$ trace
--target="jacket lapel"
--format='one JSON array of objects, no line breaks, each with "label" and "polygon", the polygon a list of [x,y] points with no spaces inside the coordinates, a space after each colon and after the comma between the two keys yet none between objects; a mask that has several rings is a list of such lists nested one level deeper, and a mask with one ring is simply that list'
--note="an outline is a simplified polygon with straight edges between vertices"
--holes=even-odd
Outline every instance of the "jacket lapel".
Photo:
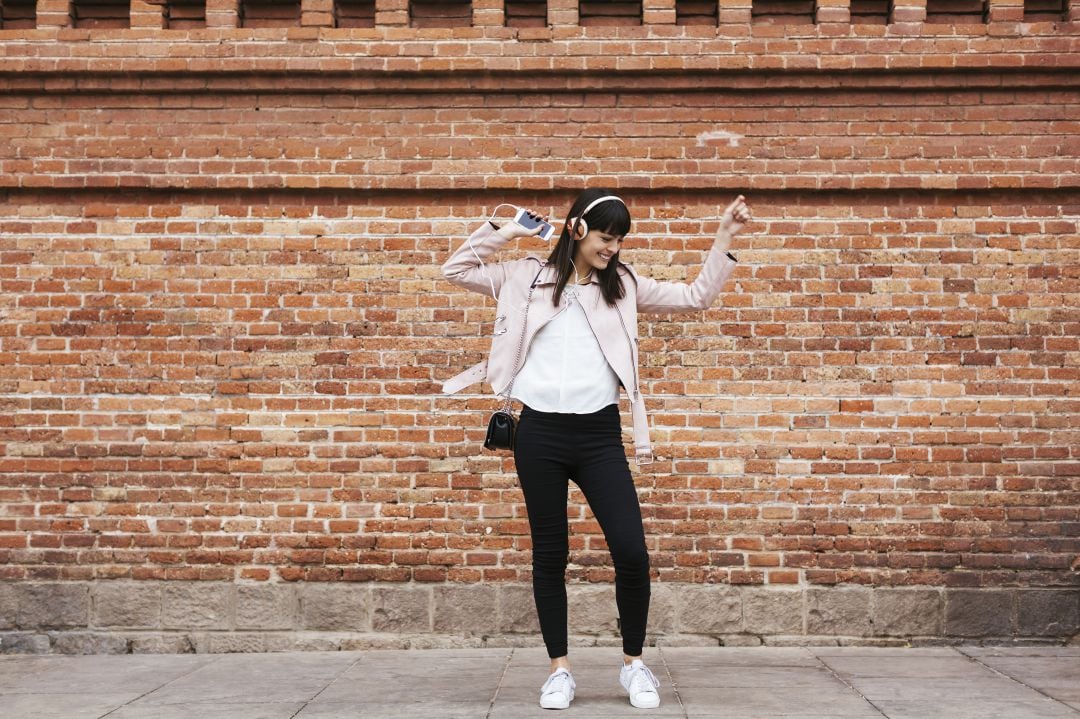
[{"label": "jacket lapel", "polygon": [[623,325],[618,308],[609,306],[604,300],[599,285],[594,283],[587,286],[586,291],[581,293],[581,303],[594,334],[608,363],[618,376],[628,394],[632,395],[635,388],[635,373],[632,365],[633,353],[628,357],[627,352],[632,343],[623,330]]}]

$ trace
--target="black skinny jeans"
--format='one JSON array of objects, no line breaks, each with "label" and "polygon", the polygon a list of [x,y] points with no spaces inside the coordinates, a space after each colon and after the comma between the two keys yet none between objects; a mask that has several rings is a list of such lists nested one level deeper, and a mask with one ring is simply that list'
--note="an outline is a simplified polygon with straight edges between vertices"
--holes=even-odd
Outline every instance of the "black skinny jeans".
[{"label": "black skinny jeans", "polygon": [[567,601],[565,574],[569,554],[567,508],[569,478],[580,487],[603,531],[614,564],[617,607],[619,611],[624,653],[633,656],[641,655],[645,636],[650,597],[649,562],[638,499],[622,445],[618,406],[614,404],[592,414],[543,413],[525,407],[520,415],[515,442],[515,463],[526,504],[533,545],[533,591],[541,629],[549,657],[560,657],[568,654]]}]

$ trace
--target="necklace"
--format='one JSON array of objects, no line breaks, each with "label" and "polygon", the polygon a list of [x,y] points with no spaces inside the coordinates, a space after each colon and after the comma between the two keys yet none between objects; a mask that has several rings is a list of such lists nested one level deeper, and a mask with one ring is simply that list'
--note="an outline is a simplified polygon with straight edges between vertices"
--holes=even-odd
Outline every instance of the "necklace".
[{"label": "necklace", "polygon": [[564,295],[568,304],[572,304],[579,299],[581,288],[587,285],[592,273],[592,268],[583,278],[577,276],[575,268],[575,283],[567,283],[564,289]]}]

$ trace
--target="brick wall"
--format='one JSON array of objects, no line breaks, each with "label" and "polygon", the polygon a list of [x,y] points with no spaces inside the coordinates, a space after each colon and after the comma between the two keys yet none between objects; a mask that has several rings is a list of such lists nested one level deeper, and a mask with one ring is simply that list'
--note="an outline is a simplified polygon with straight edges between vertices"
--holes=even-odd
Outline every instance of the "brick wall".
[{"label": "brick wall", "polygon": [[[692,279],[730,198],[746,193],[757,220],[733,247],[742,264],[712,310],[641,320],[643,372],[660,463],[636,475],[656,582],[653,642],[1060,640],[1078,631],[1080,538],[1080,4],[1053,11],[993,0],[977,19],[928,24],[925,3],[895,2],[886,21],[865,24],[846,2],[817,2],[808,20],[779,19],[775,5],[720,0],[713,25],[681,25],[674,1],[645,0],[639,25],[579,25],[577,2],[548,0],[546,27],[509,27],[499,0],[473,1],[471,27],[414,27],[406,0],[376,0],[371,28],[333,26],[367,11],[304,0],[296,28],[241,27],[265,9],[209,0],[203,28],[168,29],[179,9],[132,0],[129,28],[81,28],[69,3],[39,0],[33,29],[6,10],[0,32],[0,585],[0,639],[13,651],[121,651],[538,642],[531,614],[529,529],[510,457],[481,449],[489,395],[439,396],[439,382],[484,356],[494,304],[442,281],[438,265],[500,201],[562,213],[582,186],[615,186],[636,216],[625,258],[657,279]],[[571,491],[571,579],[582,615],[575,642],[614,642],[612,568],[598,527],[576,489]],[[546,249],[532,240],[506,249],[505,258]]]}]

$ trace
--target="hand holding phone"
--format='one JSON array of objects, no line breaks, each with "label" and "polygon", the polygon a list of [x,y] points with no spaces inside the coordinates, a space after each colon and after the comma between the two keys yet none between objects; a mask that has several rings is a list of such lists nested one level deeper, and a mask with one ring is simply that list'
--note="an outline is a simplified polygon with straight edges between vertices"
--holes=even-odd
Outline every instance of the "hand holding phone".
[{"label": "hand holding phone", "polygon": [[[530,214],[528,210],[520,208],[515,216],[514,221],[532,235],[538,236],[545,241],[550,241],[554,231],[554,226],[545,221],[540,215],[536,215]],[[536,228],[540,228],[539,232],[535,232]]]}]

